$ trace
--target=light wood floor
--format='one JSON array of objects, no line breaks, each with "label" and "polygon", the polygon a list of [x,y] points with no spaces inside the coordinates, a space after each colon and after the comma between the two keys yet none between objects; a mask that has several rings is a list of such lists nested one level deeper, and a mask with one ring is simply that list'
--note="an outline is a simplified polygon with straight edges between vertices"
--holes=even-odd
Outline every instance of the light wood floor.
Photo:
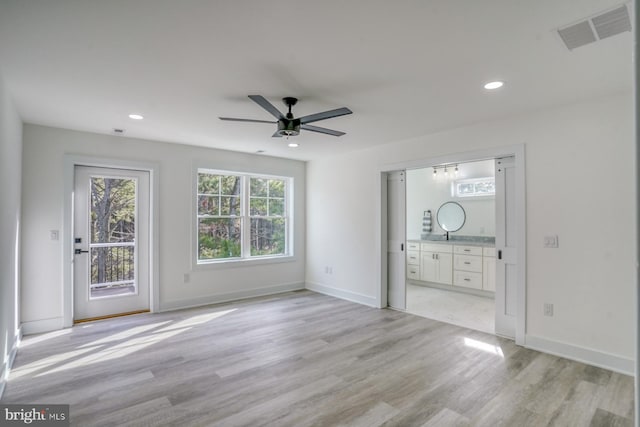
[{"label": "light wood floor", "polygon": [[506,339],[391,310],[377,310],[304,290],[261,299],[161,314],[145,314],[79,325],[67,330],[26,338],[18,353],[2,403],[70,403],[72,425],[85,426],[166,425],[189,426],[499,426],[631,426],[633,417],[633,378],[518,347]]}]

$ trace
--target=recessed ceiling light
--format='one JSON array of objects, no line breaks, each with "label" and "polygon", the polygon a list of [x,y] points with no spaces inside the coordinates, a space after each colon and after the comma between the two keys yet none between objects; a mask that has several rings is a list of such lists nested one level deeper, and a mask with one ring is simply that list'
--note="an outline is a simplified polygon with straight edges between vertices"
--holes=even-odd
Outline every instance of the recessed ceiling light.
[{"label": "recessed ceiling light", "polygon": [[142,115],[136,114],[129,114],[129,118],[136,120],[142,120],[144,117]]},{"label": "recessed ceiling light", "polygon": [[484,85],[484,88],[488,90],[492,90],[500,88],[504,85],[504,82],[502,81],[491,81],[493,82],[489,82]]},{"label": "recessed ceiling light", "polygon": [[294,142],[292,142],[288,144],[289,147],[294,148],[299,147],[299,144]]}]

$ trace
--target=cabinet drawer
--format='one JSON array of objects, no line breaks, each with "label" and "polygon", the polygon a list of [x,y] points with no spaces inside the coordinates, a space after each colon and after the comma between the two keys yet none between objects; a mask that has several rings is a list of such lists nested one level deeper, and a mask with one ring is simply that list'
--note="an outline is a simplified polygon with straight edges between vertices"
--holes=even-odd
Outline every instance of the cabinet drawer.
[{"label": "cabinet drawer", "polygon": [[458,254],[471,255],[481,256],[483,252],[482,251],[482,247],[472,246],[467,246],[455,245],[454,248],[454,253]]},{"label": "cabinet drawer", "polygon": [[459,271],[454,271],[454,280],[453,285],[458,286],[471,288],[478,289],[482,289],[482,273],[471,272]]},{"label": "cabinet drawer", "polygon": [[494,247],[484,247],[483,250],[483,256],[488,257],[495,257],[496,251]]},{"label": "cabinet drawer", "polygon": [[464,255],[457,255],[457,253],[454,257],[454,269],[459,270],[475,272],[482,273],[482,257],[478,256]]},{"label": "cabinet drawer", "polygon": [[407,251],[419,251],[420,249],[420,243],[418,242],[408,241],[407,244]]},{"label": "cabinet drawer", "polygon": [[420,280],[420,267],[416,265],[408,265],[407,268],[407,279],[418,280]]},{"label": "cabinet drawer", "polygon": [[452,253],[453,249],[453,245],[446,244],[422,243],[421,246],[421,251],[426,252],[435,252]]},{"label": "cabinet drawer", "polygon": [[407,251],[407,264],[410,265],[420,265],[420,252],[418,251]]}]

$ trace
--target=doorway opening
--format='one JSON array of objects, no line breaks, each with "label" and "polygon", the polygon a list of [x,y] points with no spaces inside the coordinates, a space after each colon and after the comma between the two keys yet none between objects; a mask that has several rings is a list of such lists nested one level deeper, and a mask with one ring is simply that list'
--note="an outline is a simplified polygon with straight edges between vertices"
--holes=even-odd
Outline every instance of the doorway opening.
[{"label": "doorway opening", "polygon": [[407,249],[406,312],[452,324],[493,334],[495,333],[495,234],[496,226],[495,203],[495,160],[482,160],[410,169],[406,171],[406,227]]},{"label": "doorway opening", "polygon": [[[524,145],[518,145],[388,165],[381,169],[381,229],[380,307],[390,307],[406,311],[414,290],[446,291],[443,296],[451,297],[456,292],[462,295],[461,312],[468,317],[475,311],[489,313],[493,310],[493,332],[489,320],[484,323],[476,319],[476,325],[468,324],[463,325],[513,339],[520,345],[525,345],[526,288],[525,284],[526,258]],[[449,199],[431,200],[432,205],[412,207],[413,201],[410,175],[422,173],[424,180],[439,180],[434,175],[444,176],[445,168],[452,177],[444,181]],[[463,217],[459,228],[438,223],[438,211],[445,205],[455,217]],[[478,173],[464,177],[460,171],[463,164],[475,165],[482,170],[482,159],[493,165],[494,174]],[[405,252],[405,264],[399,269],[393,253],[399,237],[404,240],[400,250]],[[493,208],[494,220],[481,224],[479,211]],[[404,172],[408,187],[389,178],[400,172]],[[448,311],[439,320],[460,324]],[[470,303],[462,298],[485,303],[483,307],[468,308]],[[399,233],[394,219],[400,216],[404,232]],[[495,196],[488,194],[489,189],[495,189]],[[408,309],[416,313],[419,309],[412,306]],[[402,197],[393,194],[394,190],[402,193]],[[449,303],[440,301],[439,308]],[[447,223],[453,218],[441,219]],[[458,176],[454,175],[457,164]]]}]

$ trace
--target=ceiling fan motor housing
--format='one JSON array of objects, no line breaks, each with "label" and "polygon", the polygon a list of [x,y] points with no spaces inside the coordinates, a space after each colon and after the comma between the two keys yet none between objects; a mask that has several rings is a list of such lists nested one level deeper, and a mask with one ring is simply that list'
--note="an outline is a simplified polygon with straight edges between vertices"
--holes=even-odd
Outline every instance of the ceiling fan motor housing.
[{"label": "ceiling fan motor housing", "polygon": [[295,136],[299,135],[300,131],[300,126],[301,124],[299,119],[295,119],[291,120],[282,118],[278,122],[278,134],[282,136]]}]

